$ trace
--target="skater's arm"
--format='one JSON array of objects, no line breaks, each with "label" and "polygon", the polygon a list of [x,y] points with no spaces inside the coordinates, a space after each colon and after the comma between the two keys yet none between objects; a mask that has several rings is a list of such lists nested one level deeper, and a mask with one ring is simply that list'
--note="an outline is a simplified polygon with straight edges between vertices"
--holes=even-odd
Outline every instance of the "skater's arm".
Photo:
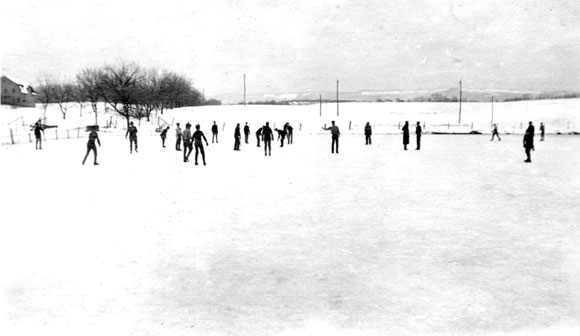
[{"label": "skater's arm", "polygon": [[101,144],[101,143],[99,138],[97,134],[96,138],[97,142],[99,145],[100,148]]},{"label": "skater's arm", "polygon": [[205,141],[206,142],[206,146],[209,146],[208,142],[204,134],[203,133],[202,131],[201,135]]}]

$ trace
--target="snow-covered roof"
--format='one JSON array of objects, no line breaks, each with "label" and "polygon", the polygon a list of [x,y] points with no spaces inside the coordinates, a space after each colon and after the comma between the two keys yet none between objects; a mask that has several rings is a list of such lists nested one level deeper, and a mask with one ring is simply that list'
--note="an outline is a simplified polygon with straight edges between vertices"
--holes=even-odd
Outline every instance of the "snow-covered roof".
[{"label": "snow-covered roof", "polygon": [[[29,94],[36,95],[36,93],[28,83],[24,81],[18,79],[12,76],[3,75],[2,77],[6,77],[9,80],[18,85],[22,94]],[[30,87],[30,92],[29,90]]]}]

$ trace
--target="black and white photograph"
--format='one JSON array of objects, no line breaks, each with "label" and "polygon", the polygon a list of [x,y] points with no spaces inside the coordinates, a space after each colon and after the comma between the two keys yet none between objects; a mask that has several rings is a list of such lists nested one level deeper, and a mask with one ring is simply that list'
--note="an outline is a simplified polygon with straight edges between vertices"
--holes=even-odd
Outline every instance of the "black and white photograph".
[{"label": "black and white photograph", "polygon": [[22,0],[0,3],[0,95],[0,334],[12,336],[53,336],[308,335],[517,336],[580,335],[580,2],[576,0],[285,0],[176,0],[154,1],[108,0]]}]

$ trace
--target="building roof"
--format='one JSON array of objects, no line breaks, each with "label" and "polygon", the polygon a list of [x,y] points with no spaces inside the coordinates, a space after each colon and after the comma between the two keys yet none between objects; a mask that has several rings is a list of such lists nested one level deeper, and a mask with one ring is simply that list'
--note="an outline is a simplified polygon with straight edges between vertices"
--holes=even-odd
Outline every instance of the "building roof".
[{"label": "building roof", "polygon": [[9,80],[15,84],[18,85],[22,94],[27,94],[36,95],[36,93],[33,88],[29,84],[24,81],[22,81],[12,76],[8,76],[4,75],[1,77],[3,77]]}]

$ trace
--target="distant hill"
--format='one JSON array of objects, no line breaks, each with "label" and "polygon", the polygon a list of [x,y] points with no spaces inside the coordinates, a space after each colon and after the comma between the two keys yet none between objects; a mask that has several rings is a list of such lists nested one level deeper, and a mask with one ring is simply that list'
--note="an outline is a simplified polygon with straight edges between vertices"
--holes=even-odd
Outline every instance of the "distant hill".
[{"label": "distant hill", "polygon": [[[365,102],[388,101],[458,101],[459,97],[459,88],[449,88],[451,89],[434,90],[392,91],[367,90],[352,92],[340,92],[340,101],[356,101]],[[572,91],[534,92],[521,92],[502,90],[463,90],[462,95],[462,101],[483,102],[491,101],[493,95],[494,100],[499,102],[503,101],[565,98],[580,97],[580,92]],[[271,94],[267,93],[247,94],[246,99],[248,103],[253,102],[259,102],[263,103],[270,102],[280,103],[285,102],[305,102],[307,101],[318,102],[321,95],[323,101],[336,101],[336,92],[327,91],[325,92],[308,92]],[[216,94],[214,98],[220,100],[225,104],[237,104],[243,102],[243,94],[239,93]]]}]

